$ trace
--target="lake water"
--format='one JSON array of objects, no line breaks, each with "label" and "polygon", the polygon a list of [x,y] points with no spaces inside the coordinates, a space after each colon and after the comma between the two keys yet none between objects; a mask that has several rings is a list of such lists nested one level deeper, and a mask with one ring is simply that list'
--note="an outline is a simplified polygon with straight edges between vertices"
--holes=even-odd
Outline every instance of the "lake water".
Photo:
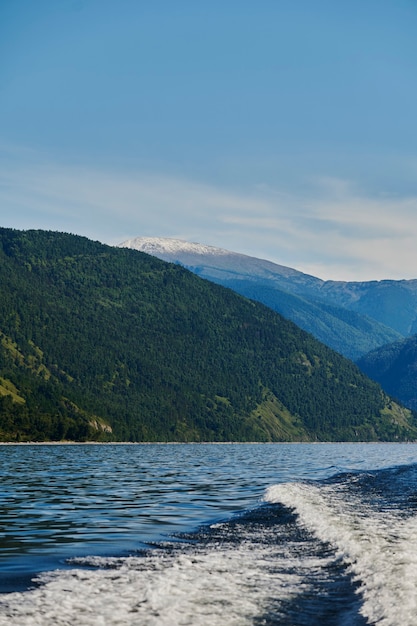
[{"label": "lake water", "polygon": [[0,445],[0,626],[121,626],[232,625],[343,626],[374,624],[385,626],[414,626],[417,622],[417,444],[187,444],[115,445]]}]

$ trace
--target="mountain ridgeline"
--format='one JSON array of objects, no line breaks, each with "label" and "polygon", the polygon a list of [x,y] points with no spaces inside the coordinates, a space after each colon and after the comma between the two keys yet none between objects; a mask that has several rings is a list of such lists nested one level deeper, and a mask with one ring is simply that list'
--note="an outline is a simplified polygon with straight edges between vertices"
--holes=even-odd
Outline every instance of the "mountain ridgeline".
[{"label": "mountain ridgeline", "polygon": [[326,281],[272,262],[213,247],[170,239],[138,237],[127,241],[120,245],[150,253],[164,260],[180,264],[202,277],[228,287],[245,296],[263,303],[281,314],[312,334],[321,341],[350,359],[355,360],[372,350],[417,332],[417,280],[352,282]]},{"label": "mountain ridgeline", "polygon": [[267,307],[200,278],[184,268],[131,249],[110,247],[78,236],[55,232],[0,229],[0,272],[2,292],[0,303],[0,438],[4,441],[50,440],[153,441],[260,441],[417,440],[416,415],[394,402],[355,365]]}]

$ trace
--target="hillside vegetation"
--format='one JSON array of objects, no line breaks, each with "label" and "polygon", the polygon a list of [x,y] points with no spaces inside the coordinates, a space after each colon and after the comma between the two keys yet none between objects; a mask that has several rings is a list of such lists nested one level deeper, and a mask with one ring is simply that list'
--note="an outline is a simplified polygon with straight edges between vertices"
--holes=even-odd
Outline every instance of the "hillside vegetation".
[{"label": "hillside vegetation", "polygon": [[369,376],[380,383],[386,391],[398,399],[406,406],[417,411],[417,334],[413,336],[387,345],[371,352],[360,359],[357,363],[363,371]]},{"label": "hillside vegetation", "polygon": [[240,279],[213,281],[233,289],[248,298],[261,302],[292,321],[328,346],[352,360],[356,359],[375,348],[398,339],[401,335],[393,329],[387,327],[365,314],[361,314],[349,309],[306,295],[297,295],[278,288],[272,285],[272,281],[266,282]]},{"label": "hillside vegetation", "polygon": [[2,295],[0,302],[0,438],[4,440],[59,440],[204,441],[385,440],[417,438],[415,415],[391,401],[376,384],[363,375],[357,367],[263,305],[248,300],[227,289],[201,279],[185,269],[130,249],[112,248],[79,236],[42,231],[17,231],[0,228],[0,272]]}]

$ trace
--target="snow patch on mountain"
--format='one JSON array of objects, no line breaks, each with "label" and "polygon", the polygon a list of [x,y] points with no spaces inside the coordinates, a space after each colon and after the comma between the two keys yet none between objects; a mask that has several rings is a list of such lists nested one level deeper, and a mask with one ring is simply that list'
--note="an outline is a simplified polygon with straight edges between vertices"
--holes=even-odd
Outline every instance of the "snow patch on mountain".
[{"label": "snow patch on mountain", "polygon": [[124,241],[119,246],[138,250],[153,255],[164,253],[168,254],[187,253],[210,256],[222,256],[231,254],[229,251],[212,246],[171,238],[145,237],[138,237]]},{"label": "snow patch on mountain", "polygon": [[275,280],[279,278],[305,282],[306,280],[321,283],[321,280],[304,274],[296,270],[265,260],[216,247],[172,238],[150,237],[136,237],[122,242],[119,246],[133,249],[147,253],[165,261],[179,263],[205,277],[219,282],[220,278],[257,280],[261,278]]}]

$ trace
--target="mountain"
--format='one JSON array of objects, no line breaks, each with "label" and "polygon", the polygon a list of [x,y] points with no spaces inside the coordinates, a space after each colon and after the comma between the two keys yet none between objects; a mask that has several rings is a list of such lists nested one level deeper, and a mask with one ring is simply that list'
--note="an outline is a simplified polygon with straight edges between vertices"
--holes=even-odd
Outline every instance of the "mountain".
[{"label": "mountain", "polygon": [[417,308],[417,281],[388,281],[364,283],[349,283],[325,281],[281,265],[218,248],[171,239],[138,237],[124,242],[119,245],[149,253],[163,260],[181,264],[202,277],[232,289],[245,296],[263,303],[292,321],[330,347],[353,360],[378,347],[401,338],[416,326]]},{"label": "mountain", "polygon": [[0,301],[0,438],[4,440],[49,440],[213,441],[370,440],[417,439],[416,415],[395,403],[353,364],[268,308],[213,283],[203,280],[182,267],[133,250],[106,246],[79,236],[62,233],[0,229],[0,278],[3,292]]},{"label": "mountain", "polygon": [[360,359],[358,363],[362,371],[381,384],[382,387],[389,393],[400,400],[406,406],[415,410],[417,409],[417,335],[389,344],[371,352]]}]

